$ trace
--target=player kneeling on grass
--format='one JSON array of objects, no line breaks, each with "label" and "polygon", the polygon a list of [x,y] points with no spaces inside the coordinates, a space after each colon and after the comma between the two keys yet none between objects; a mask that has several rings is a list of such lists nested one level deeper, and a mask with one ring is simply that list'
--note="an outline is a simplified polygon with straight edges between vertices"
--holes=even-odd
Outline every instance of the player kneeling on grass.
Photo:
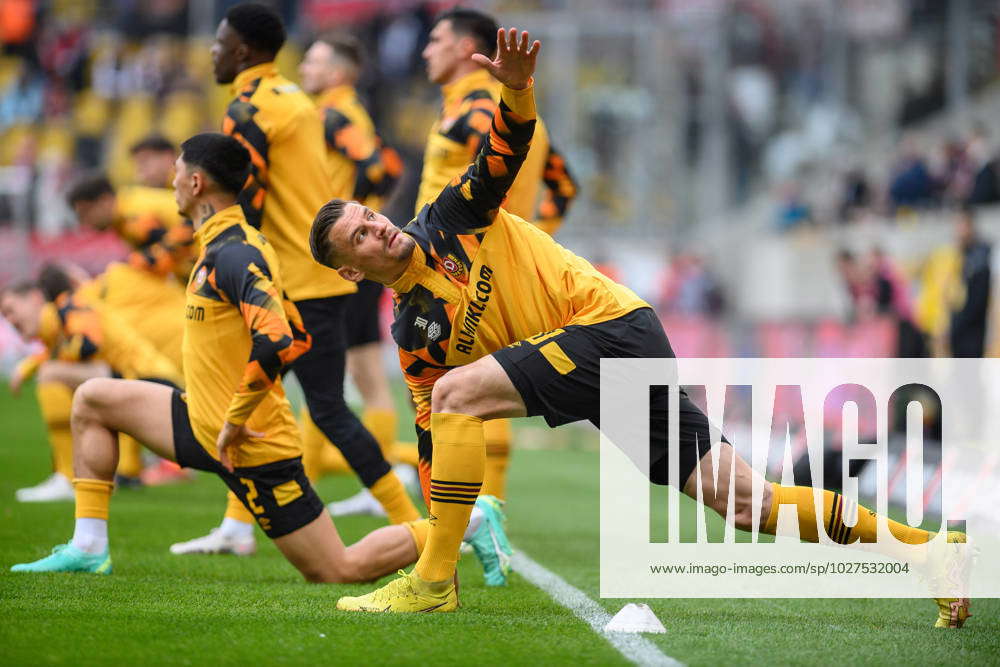
[{"label": "player kneeling on grass", "polygon": [[280,370],[311,346],[294,306],[281,298],[282,283],[274,250],[260,233],[247,224],[236,199],[249,170],[250,154],[233,138],[211,133],[198,135],[185,142],[176,164],[175,191],[180,212],[195,222],[201,253],[187,285],[183,357],[186,395],[165,385],[133,380],[92,379],[81,385],[75,393],[72,414],[76,508],[76,525],[72,540],[41,560],[13,566],[13,571],[36,572],[57,571],[111,573],[107,521],[118,451],[117,432],[130,434],[158,455],[188,467],[214,472],[236,493],[286,557],[311,582],[351,582],[372,580],[415,561],[428,532],[426,520],[382,528],[346,548],[303,471],[298,431],[281,384]]},{"label": "player kneeling on grass", "polygon": [[[395,290],[396,316],[393,329],[405,377],[418,406],[417,427],[423,460],[432,452],[430,469],[421,471],[433,519],[426,546],[414,570],[365,596],[341,598],[337,607],[348,611],[411,612],[455,610],[458,600],[452,578],[465,522],[485,476],[484,420],[542,415],[552,427],[584,419],[600,426],[600,361],[602,357],[670,358],[675,355],[654,311],[629,289],[610,280],[530,224],[499,208],[526,155],[532,136],[535,114],[531,77],[540,43],[500,30],[496,60],[477,54],[472,57],[504,84],[500,106],[484,148],[467,170],[401,231],[386,218],[357,203],[334,200],[322,208],[313,224],[311,243],[315,258],[353,281],[368,277]],[[697,499],[699,484],[707,503],[725,517],[731,483],[724,475],[715,481],[711,464],[696,472],[696,462],[708,452],[711,435],[706,416],[682,392],[679,412],[680,476],[685,494]],[[788,487],[760,482],[764,489],[760,530],[774,534],[780,504],[796,505],[802,538],[819,540],[812,487]],[[845,525],[846,503],[841,495],[824,490],[822,520],[831,535],[872,541],[876,533],[877,515],[859,510],[854,527]],[[729,470],[734,462],[735,526],[751,530],[753,469],[722,441],[718,469]],[[650,477],[654,483],[667,484],[666,410],[657,410],[651,426]],[[968,599],[939,599],[939,627],[958,627],[968,614]],[[932,534],[888,520],[897,540],[915,545],[927,542]],[[664,386],[650,397],[665,408],[667,390]],[[964,542],[964,534],[954,533],[948,541]]]}]

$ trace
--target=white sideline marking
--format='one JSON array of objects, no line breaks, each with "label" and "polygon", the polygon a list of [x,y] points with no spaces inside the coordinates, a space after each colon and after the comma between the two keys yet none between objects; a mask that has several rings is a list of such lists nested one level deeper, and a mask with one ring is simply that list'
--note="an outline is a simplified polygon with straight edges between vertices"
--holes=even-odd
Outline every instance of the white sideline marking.
[{"label": "white sideline marking", "polygon": [[595,633],[606,640],[627,660],[638,665],[661,665],[675,667],[682,667],[682,663],[666,655],[652,642],[638,634],[618,633],[606,633],[603,628],[613,618],[599,604],[559,576],[533,560],[521,550],[515,550],[511,560],[511,568],[534,585],[547,593],[552,599],[589,625]]}]

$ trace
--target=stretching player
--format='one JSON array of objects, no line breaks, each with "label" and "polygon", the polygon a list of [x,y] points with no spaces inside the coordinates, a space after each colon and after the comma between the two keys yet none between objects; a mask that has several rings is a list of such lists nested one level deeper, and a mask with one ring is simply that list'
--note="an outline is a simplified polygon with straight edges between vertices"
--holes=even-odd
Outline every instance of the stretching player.
[{"label": "stretching player", "polygon": [[[394,150],[384,145],[355,88],[363,66],[360,42],[346,35],[333,35],[315,41],[307,51],[299,69],[304,91],[317,97],[329,154],[333,165],[333,178],[336,192],[353,191],[353,198],[378,211],[402,174],[402,162]],[[416,467],[416,449],[396,445],[396,414],[382,358],[379,306],[384,287],[372,281],[363,281],[357,285],[357,292],[347,297],[345,328],[347,352],[347,371],[360,392],[364,407],[362,422],[375,438],[389,462],[401,461]],[[304,464],[309,475],[331,470],[343,470],[346,465],[309,419],[303,427]],[[366,513],[384,516],[384,510],[366,488],[353,498],[329,504],[333,516],[358,513],[350,509],[362,502]]]},{"label": "stretching player", "polygon": [[[641,299],[500,206],[529,148],[535,116],[531,75],[540,43],[500,31],[496,60],[472,56],[506,86],[485,147],[463,175],[401,231],[386,218],[355,202],[331,201],[319,211],[310,237],[314,255],[349,279],[374,278],[396,291],[397,314],[393,329],[404,374],[419,406],[417,428],[422,445],[433,443],[431,473],[423,490],[429,499],[432,524],[427,544],[414,570],[365,596],[341,598],[337,608],[352,611],[453,611],[459,602],[452,579],[464,524],[485,477],[484,419],[542,415],[552,427],[584,418],[599,426],[600,358],[605,357],[668,358],[674,355],[655,313]],[[695,473],[696,461],[709,451],[710,431],[705,415],[682,393],[679,413],[680,472],[684,493],[696,499],[699,485],[708,505],[725,516],[731,483],[724,475],[714,480],[712,464],[703,466],[700,479]],[[818,541],[812,488],[763,484],[761,531],[775,532],[779,504],[796,505],[802,538]],[[824,491],[822,520],[839,542],[875,538],[878,516],[861,508],[853,528],[843,522],[847,504],[839,494]],[[753,471],[726,442],[720,444],[719,470],[728,470],[734,462],[735,527],[751,529]],[[653,411],[650,478],[656,484],[667,484],[666,412]],[[968,599],[940,600],[939,625],[961,626],[968,612]],[[898,541],[922,545],[933,536],[927,532],[887,520]],[[665,407],[666,388],[651,397]],[[461,272],[449,271],[447,260],[460,262]],[[964,541],[964,533],[948,533],[949,541]]]},{"label": "stretching player", "polygon": [[116,432],[129,433],[159,455],[188,467],[214,472],[233,490],[285,556],[309,581],[336,582],[372,580],[414,561],[427,530],[426,520],[382,528],[347,549],[304,474],[301,463],[297,428],[279,378],[280,370],[311,345],[294,306],[281,298],[283,284],[275,251],[262,234],[248,225],[236,198],[248,175],[250,155],[236,140],[221,134],[199,134],[185,142],[176,166],[175,191],[179,210],[194,221],[201,252],[188,284],[184,336],[184,376],[187,394],[165,385],[133,380],[91,379],[79,387],[74,398],[73,418],[76,524],[72,541],[37,562],[15,565],[11,570],[31,572],[60,571],[110,573],[112,568],[107,535],[108,511],[118,453]]},{"label": "stretching player", "polygon": [[[488,14],[465,8],[455,8],[438,16],[432,29],[423,56],[430,81],[440,86],[443,98],[441,116],[431,129],[427,141],[415,214],[426,204],[434,200],[445,186],[461,174],[479,152],[489,133],[490,125],[500,99],[501,84],[470,59],[475,52],[492,58],[498,25]],[[544,124],[538,119],[531,147],[503,205],[505,209],[551,234],[558,228],[576,192],[576,186],[566,167],[564,160],[551,144]],[[502,498],[506,498],[506,479],[511,448],[511,428],[508,420],[491,420],[485,424],[487,461],[483,492]]]},{"label": "stretching player", "polygon": [[[287,296],[295,303],[314,346],[291,365],[303,389],[310,416],[331,443],[335,443],[362,482],[382,504],[391,523],[411,522],[420,516],[404,487],[385,459],[377,443],[346,404],[343,394],[345,363],[344,321],[347,296],[357,291],[353,283],[341,279],[311,259],[308,247],[309,221],[328,198],[342,193],[334,192],[321,120],[314,104],[300,88],[279,73],[274,60],[285,39],[285,31],[277,12],[258,3],[243,3],[230,8],[219,25],[211,51],[216,83],[232,85],[233,98],[222,124],[223,132],[237,139],[251,154],[252,172],[238,199],[251,226],[262,231],[274,248],[283,269]],[[235,544],[246,544],[254,538],[251,520],[231,493],[223,524],[207,536],[172,546],[173,553],[214,553],[232,551]]]},{"label": "stretching player", "polygon": [[[18,491],[17,497],[22,503],[72,499],[72,436],[70,430],[70,417],[72,397],[76,387],[89,378],[98,377],[154,378],[176,383],[182,381],[179,368],[133,327],[119,311],[95,296],[94,280],[73,291],[68,275],[60,268],[50,265],[43,269],[37,283],[26,283],[3,291],[0,295],[0,310],[27,341],[38,337],[45,346],[44,352],[24,360],[18,367],[12,387],[37,373],[36,392],[52,449],[54,474],[42,485]],[[123,433],[121,446],[132,455],[127,467],[119,464],[118,473],[137,471],[142,467],[138,443]]]}]

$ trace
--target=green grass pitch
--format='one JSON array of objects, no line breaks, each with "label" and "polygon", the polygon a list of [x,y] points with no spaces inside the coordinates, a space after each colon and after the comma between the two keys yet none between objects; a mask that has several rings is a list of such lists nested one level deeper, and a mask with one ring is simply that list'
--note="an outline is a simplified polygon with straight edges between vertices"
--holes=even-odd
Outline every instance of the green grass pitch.
[{"label": "green grass pitch", "polygon": [[[402,616],[344,614],[333,609],[338,595],[365,592],[370,586],[307,585],[258,532],[259,554],[250,558],[169,555],[171,542],[202,535],[219,521],[225,502],[222,483],[204,473],[191,485],[119,491],[112,502],[111,535],[115,574],[109,577],[78,575],[14,575],[7,570],[11,564],[37,558],[72,534],[73,503],[17,504],[14,489],[36,483],[49,474],[49,454],[31,388],[18,399],[0,391],[0,665],[101,664],[623,664],[624,659],[588,626],[516,574],[506,590],[486,589],[474,558],[462,557],[462,608],[455,614]],[[974,600],[973,617],[962,631],[933,630],[935,609],[931,600],[668,600],[647,600],[667,628],[666,635],[647,635],[665,654],[691,665],[748,664],[1000,664],[1000,601]],[[596,452],[577,441],[597,437],[583,430],[556,434],[569,448],[516,451],[509,483],[509,531],[516,546],[615,613],[626,601],[598,599],[598,473]],[[326,501],[347,495],[358,487],[354,480],[344,477],[323,479],[317,490]],[[337,521],[347,543],[382,524],[368,517]]]}]

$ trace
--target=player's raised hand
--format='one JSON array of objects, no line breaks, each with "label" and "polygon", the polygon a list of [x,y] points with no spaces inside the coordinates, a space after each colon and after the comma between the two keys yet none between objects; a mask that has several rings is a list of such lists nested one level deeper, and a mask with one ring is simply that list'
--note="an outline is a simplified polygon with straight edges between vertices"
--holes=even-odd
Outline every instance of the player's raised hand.
[{"label": "player's raised hand", "polygon": [[264,433],[251,430],[244,424],[236,425],[226,421],[220,431],[217,439],[218,455],[221,465],[230,472],[234,472],[233,455],[232,449],[252,438],[260,438],[264,436]]},{"label": "player's raised hand", "polygon": [[531,43],[528,31],[522,31],[519,38],[517,28],[507,30],[500,28],[497,34],[497,56],[492,60],[481,54],[472,54],[472,60],[488,71],[499,81],[511,89],[523,89],[527,87],[534,72],[538,53],[541,45],[538,39]]}]

